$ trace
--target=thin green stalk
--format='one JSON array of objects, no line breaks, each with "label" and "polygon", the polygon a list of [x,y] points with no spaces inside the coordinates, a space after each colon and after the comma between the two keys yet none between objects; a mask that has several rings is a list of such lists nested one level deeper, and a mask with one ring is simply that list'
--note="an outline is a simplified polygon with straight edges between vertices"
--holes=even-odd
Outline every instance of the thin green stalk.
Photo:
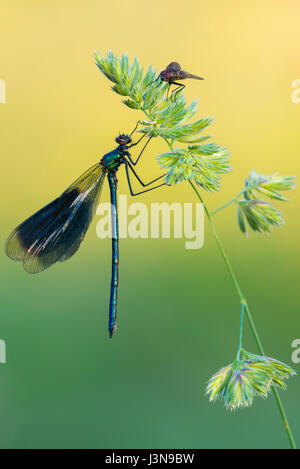
[{"label": "thin green stalk", "polygon": [[256,183],[254,184],[242,189],[237,195],[227,202],[221,206],[216,209],[212,211],[210,211],[210,213],[212,216],[230,205],[240,198],[240,196],[244,194],[244,192],[254,189],[259,185]]},{"label": "thin green stalk", "polygon": [[[263,347],[258,334],[249,308],[245,297],[240,287],[236,277],[234,273],[229,260],[225,252],[219,237],[216,230],[212,217],[205,204],[202,198],[197,189],[191,181],[188,181],[196,194],[197,197],[203,205],[206,214],[208,219],[214,236],[229,273],[237,292],[240,299],[241,304],[244,305],[248,320],[259,350],[261,355],[265,355]],[[295,441],[290,427],[277,389],[273,385],[273,391],[277,405],[279,409],[284,426],[291,445],[291,449],[296,449]]]},{"label": "thin green stalk", "polygon": [[167,140],[169,139],[164,138],[163,139],[167,144],[170,150],[173,151],[173,149],[172,144]]},{"label": "thin green stalk", "polygon": [[[256,343],[261,355],[265,355],[263,347],[257,331],[246,299],[243,293],[231,266],[229,259],[226,254],[216,230],[212,217],[213,214],[226,207],[239,198],[244,192],[245,188],[235,197],[223,206],[211,213],[208,210],[202,198],[197,189],[191,181],[189,181],[198,198],[203,205],[214,236],[222,256],[231,278],[239,297],[241,305],[246,312],[248,321],[256,342]],[[273,386],[272,390],[281,416],[292,449],[296,449],[295,441],[283,406],[277,389]],[[172,145],[167,139],[164,139],[171,150],[173,150]],[[241,334],[240,339],[241,341]]]},{"label": "thin green stalk", "polygon": [[213,215],[214,215],[225,208],[233,203],[244,193],[245,189],[242,189],[237,195],[226,203],[214,210],[210,212],[212,216]]},{"label": "thin green stalk", "polygon": [[242,347],[243,333],[243,329],[244,315],[244,311],[245,307],[244,303],[242,303],[241,308],[240,329],[239,336],[238,352],[237,355],[237,360],[240,360],[240,355]]}]

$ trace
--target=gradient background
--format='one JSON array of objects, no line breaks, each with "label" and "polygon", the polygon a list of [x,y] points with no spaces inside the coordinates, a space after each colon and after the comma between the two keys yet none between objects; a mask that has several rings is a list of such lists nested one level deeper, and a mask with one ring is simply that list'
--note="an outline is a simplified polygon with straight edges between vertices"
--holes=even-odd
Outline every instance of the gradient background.
[{"label": "gradient background", "polygon": [[[78,254],[68,262],[57,265],[38,276],[27,275],[20,264],[9,261],[1,248],[1,312],[0,337],[7,343],[7,365],[0,365],[0,447],[5,448],[276,448],[289,447],[273,397],[255,401],[253,408],[233,413],[224,411],[221,403],[212,406],[203,395],[207,379],[222,366],[232,361],[236,352],[239,322],[239,303],[207,224],[205,247],[198,251],[186,251],[182,240],[122,240],[119,303],[119,329],[113,340],[108,340],[107,329],[111,250],[110,241],[96,239],[95,220]],[[1,180],[1,244],[16,225],[59,194],[80,174],[114,146],[113,140],[118,130],[129,132],[141,114],[126,108],[94,65],[92,50],[127,52],[132,60],[136,54],[144,65],[152,63],[159,71],[173,60],[179,61],[185,69],[205,77],[205,82],[188,81],[186,91],[188,100],[200,97],[199,116],[217,116],[211,128],[216,143],[228,147],[232,153],[233,172],[223,178],[222,192],[216,195],[203,194],[210,208],[217,207],[238,192],[251,169],[264,173],[299,174],[300,106],[292,103],[292,81],[300,76],[299,60],[300,40],[299,32],[300,2],[295,0],[214,1],[190,0],[183,2],[169,1],[26,0],[1,1],[0,22],[0,76],[7,84],[7,104],[0,104]],[[218,229],[246,294],[267,354],[291,364],[291,340],[300,337],[299,297],[299,191],[289,194],[292,204],[280,204],[288,223],[270,236],[251,235],[247,240],[238,231],[234,206],[216,217]],[[296,376],[282,397],[297,439],[300,445],[299,380]],[[144,195],[139,201],[195,201],[189,186],[183,184]],[[166,148],[163,142],[153,142],[138,171],[146,180],[160,172],[154,157]],[[247,350],[257,351],[247,327]],[[124,174],[120,174],[120,193],[128,193]],[[106,201],[109,195],[106,186],[102,198]]]}]

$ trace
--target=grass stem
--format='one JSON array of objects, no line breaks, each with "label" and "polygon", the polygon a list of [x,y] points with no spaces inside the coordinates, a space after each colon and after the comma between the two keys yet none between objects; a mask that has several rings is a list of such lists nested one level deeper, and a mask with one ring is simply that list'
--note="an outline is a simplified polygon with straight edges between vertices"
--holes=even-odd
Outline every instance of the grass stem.
[{"label": "grass stem", "polygon": [[[257,345],[261,355],[265,355],[264,350],[257,331],[245,297],[241,289],[233,270],[229,260],[226,254],[216,230],[211,214],[208,210],[206,205],[197,189],[193,183],[190,180],[189,183],[196,194],[197,197],[203,205],[206,214],[208,219],[214,236],[224,261],[229,272],[231,278],[239,297],[242,308],[242,312],[245,309],[248,320]],[[293,435],[282,403],[277,389],[273,385],[273,392],[277,405],[279,409],[282,420],[292,449],[297,449]]]}]

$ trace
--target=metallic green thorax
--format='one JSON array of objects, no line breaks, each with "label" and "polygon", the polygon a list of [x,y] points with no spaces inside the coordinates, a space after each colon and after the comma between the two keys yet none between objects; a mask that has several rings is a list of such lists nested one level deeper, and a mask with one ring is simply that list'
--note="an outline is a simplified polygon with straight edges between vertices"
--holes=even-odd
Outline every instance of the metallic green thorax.
[{"label": "metallic green thorax", "polygon": [[108,172],[112,172],[117,171],[122,161],[122,149],[121,147],[117,147],[117,148],[103,156],[101,163],[106,171]]}]

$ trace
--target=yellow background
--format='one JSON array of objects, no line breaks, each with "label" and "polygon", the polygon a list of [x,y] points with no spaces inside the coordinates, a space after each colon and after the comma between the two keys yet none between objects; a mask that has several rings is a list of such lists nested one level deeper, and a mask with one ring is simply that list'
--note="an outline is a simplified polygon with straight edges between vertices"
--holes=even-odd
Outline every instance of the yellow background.
[{"label": "yellow background", "polygon": [[[29,277],[20,267],[1,254],[1,308],[0,337],[7,342],[8,364],[1,366],[1,447],[160,447],[283,447],[287,444],[273,400],[257,401],[253,409],[234,414],[225,413],[220,405],[209,405],[203,393],[205,383],[211,374],[234,358],[238,328],[238,302],[208,229],[204,248],[198,252],[185,252],[182,240],[125,240],[121,242],[120,326],[116,337],[109,343],[106,331],[110,268],[110,243],[96,239],[94,222],[83,246],[72,261],[54,267],[40,276]],[[204,194],[210,208],[218,206],[239,191],[251,169],[262,173],[299,174],[300,106],[292,102],[292,81],[300,77],[299,57],[300,43],[299,27],[300,2],[295,0],[132,1],[58,0],[1,1],[0,16],[0,78],[7,82],[7,104],[0,104],[1,203],[1,244],[16,225],[59,194],[81,173],[114,147],[114,138],[119,131],[130,132],[141,114],[125,107],[94,64],[93,51],[128,53],[131,59],[136,55],[146,67],[150,62],[159,71],[175,59],[187,70],[204,77],[205,81],[186,81],[187,101],[200,97],[199,116],[216,116],[211,129],[216,143],[227,147],[232,153],[232,173],[223,177],[222,191],[214,196]],[[299,303],[299,197],[296,191],[290,194],[291,203],[281,205],[287,224],[269,236],[251,235],[247,241],[238,231],[234,209],[229,209],[219,216],[218,227],[250,303],[268,353],[291,364],[291,341],[300,336]],[[144,201],[193,201],[193,193],[183,184],[145,195]],[[164,142],[153,142],[138,171],[146,181],[160,172],[154,157],[166,149]],[[284,398],[299,440],[299,379],[294,377]],[[124,175],[120,175],[120,193],[127,193]],[[255,352],[255,346],[248,333],[248,348]],[[108,201],[107,187],[102,197]]]}]

